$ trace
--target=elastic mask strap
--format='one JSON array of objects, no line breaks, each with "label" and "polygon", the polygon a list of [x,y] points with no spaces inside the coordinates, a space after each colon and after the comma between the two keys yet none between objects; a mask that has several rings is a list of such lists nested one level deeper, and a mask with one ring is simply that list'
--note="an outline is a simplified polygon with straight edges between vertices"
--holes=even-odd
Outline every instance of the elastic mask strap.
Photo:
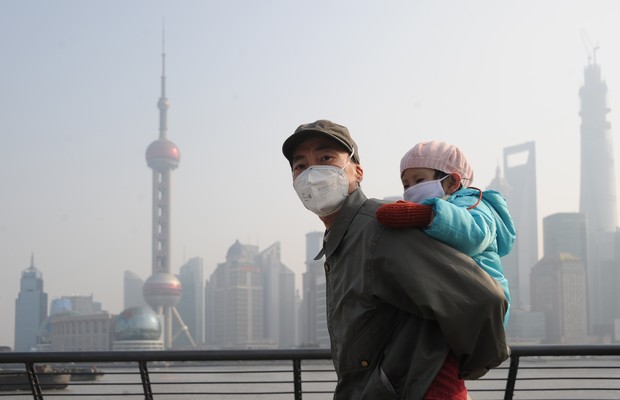
[{"label": "elastic mask strap", "polygon": [[482,192],[479,188],[473,187],[470,186],[469,189],[474,189],[479,191],[479,196],[477,202],[471,206],[467,207],[467,210],[470,210],[476,207],[480,202],[482,198]]},{"label": "elastic mask strap", "polygon": [[345,171],[344,170],[351,160],[354,155],[354,149],[353,149],[345,164],[342,168],[341,171]]}]

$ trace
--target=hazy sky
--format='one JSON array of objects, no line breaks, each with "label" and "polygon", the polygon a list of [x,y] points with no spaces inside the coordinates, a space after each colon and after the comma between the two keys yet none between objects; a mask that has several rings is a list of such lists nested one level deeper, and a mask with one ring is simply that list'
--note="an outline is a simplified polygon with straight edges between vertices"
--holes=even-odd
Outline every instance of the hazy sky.
[{"label": "hazy sky", "polygon": [[145,148],[158,137],[158,99],[160,95],[162,23],[165,19],[167,94],[170,102],[168,138],[179,146],[182,160],[172,179],[172,273],[189,257],[203,257],[207,275],[222,261],[235,239],[264,248],[280,240],[283,262],[298,274],[304,270],[306,232],[324,229],[317,217],[304,209],[292,189],[289,166],[280,151],[283,140],[300,124],[325,117],[347,126],[358,144],[365,175],[362,188],[369,198],[401,194],[398,165],[402,155],[419,140],[442,139],[462,147],[475,168],[475,186],[485,187],[494,175],[504,147],[536,140],[539,219],[555,212],[578,210],[579,170],[579,97],[590,43],[601,46],[596,56],[609,89],[611,132],[620,132],[620,2],[587,0],[367,1],[168,1],[0,0],[0,137],[0,261],[0,318],[0,344],[13,346],[14,307],[22,271],[28,267],[33,252],[50,300],[63,295],[91,295],[113,314],[122,311],[122,272],[129,269],[147,279],[151,268],[151,171],[145,164]]}]

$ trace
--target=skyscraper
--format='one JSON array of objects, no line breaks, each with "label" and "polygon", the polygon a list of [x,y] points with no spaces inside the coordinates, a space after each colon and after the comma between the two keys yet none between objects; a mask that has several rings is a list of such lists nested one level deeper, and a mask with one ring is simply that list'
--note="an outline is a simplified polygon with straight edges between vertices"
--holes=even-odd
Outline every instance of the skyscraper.
[{"label": "skyscraper", "polygon": [[262,277],[264,298],[263,303],[263,337],[274,341],[281,348],[292,348],[295,344],[295,330],[294,326],[295,316],[295,277],[293,272],[281,262],[281,242],[276,242],[258,254],[256,260]]},{"label": "skyscraper", "polygon": [[586,217],[583,213],[565,212],[549,215],[543,219],[543,238],[544,256],[532,273],[531,281],[532,291],[532,308],[545,313],[546,331],[546,341],[551,343],[566,342],[583,342],[587,336],[588,324],[586,271],[587,267],[587,234]]},{"label": "skyscraper", "polygon": [[[172,142],[167,139],[167,112],[169,105],[165,90],[165,49],[162,49],[162,60],[161,95],[157,105],[159,110],[159,138],[150,144],[146,151],[146,160],[149,167],[153,170],[152,189],[152,274],[144,284],[143,291],[145,301],[159,313],[164,318],[164,343],[166,348],[172,348],[172,319],[174,315],[181,326],[185,326],[175,307],[181,297],[182,289],[181,283],[170,271],[170,210],[171,206],[170,197],[171,171],[177,168],[180,161],[180,153],[178,147]],[[191,335],[188,340],[193,343]],[[182,330],[188,335],[188,330]]]},{"label": "skyscraper", "polygon": [[29,351],[36,345],[38,332],[41,325],[47,316],[47,311],[48,299],[47,294],[43,290],[43,279],[42,274],[34,265],[34,257],[32,254],[30,266],[22,272],[20,283],[20,291],[16,300],[15,307],[15,351]]},{"label": "skyscraper", "polygon": [[[176,306],[192,337],[198,343],[204,342],[204,317],[205,313],[204,306],[204,283],[203,260],[199,257],[190,258],[181,268],[178,276],[183,288],[183,292],[180,301]],[[174,346],[187,346],[191,345],[187,337],[179,336]]]},{"label": "skyscraper", "polygon": [[[520,308],[518,305],[519,303],[519,279],[517,262],[518,258],[516,256],[510,257],[503,256],[502,261],[502,265],[504,270],[504,274],[509,284],[509,291],[511,295],[513,311],[519,312]],[[501,168],[498,164],[496,168],[496,173],[490,184],[485,188],[488,190],[494,190],[499,192],[506,199],[510,199],[512,194],[512,188],[501,172]],[[508,207],[512,214],[512,209],[510,201],[508,203]],[[517,241],[519,238],[519,231],[517,231]],[[511,320],[514,321],[514,319],[511,314]],[[514,326],[514,323],[508,326]]]},{"label": "skyscraper", "polygon": [[588,216],[588,230],[593,233],[600,232],[615,232],[617,225],[617,210],[613,145],[610,122],[605,119],[610,110],[607,106],[607,84],[602,80],[600,67],[596,62],[595,52],[593,58],[584,70],[584,83],[579,92],[581,103],[580,115],[581,119],[581,156],[580,211]]},{"label": "skyscraper", "polygon": [[52,300],[50,306],[50,314],[55,314],[64,311],[72,311],[80,315],[87,315],[102,312],[102,306],[100,302],[93,301],[93,296],[92,294],[88,296],[82,295],[66,295]]},{"label": "skyscraper", "polygon": [[543,312],[545,316],[545,342],[554,344],[563,343],[585,343],[587,336],[587,319],[586,276],[582,261],[578,257],[565,253],[553,256],[545,256],[532,268],[531,281],[531,291],[532,295],[531,310],[535,312]]},{"label": "skyscraper", "polygon": [[302,346],[320,347],[319,332],[325,332],[327,323],[326,316],[325,301],[324,297],[325,293],[324,289],[325,285],[324,259],[314,260],[315,256],[318,254],[322,247],[324,233],[320,231],[314,231],[306,234],[306,270],[302,275],[303,297],[300,313],[301,328],[301,342]]},{"label": "skyscraper", "polygon": [[617,223],[617,210],[613,145],[611,126],[606,117],[610,110],[607,106],[607,84],[602,80],[600,67],[596,62],[596,49],[594,49],[590,61],[584,70],[584,83],[579,92],[581,103],[580,115],[581,119],[581,155],[580,212],[586,215],[588,227],[588,258],[587,265],[589,321],[591,333],[602,335],[611,335],[615,318],[619,317],[617,304],[619,300],[616,286],[620,279],[615,247]]},{"label": "skyscraper", "polygon": [[258,246],[242,244],[237,240],[229,249],[226,256],[226,262],[219,264],[207,282],[206,287],[205,318],[206,344],[220,348],[292,348],[295,344],[295,292],[294,288],[295,280],[294,273],[281,262],[281,246],[278,241],[259,253]]},{"label": "skyscraper", "polygon": [[123,281],[124,287],[123,309],[127,309],[133,307],[140,307],[147,306],[146,302],[143,296],[143,290],[144,280],[135,273],[131,271],[126,270],[124,273],[124,277]]},{"label": "skyscraper", "polygon": [[219,264],[207,283],[206,294],[206,343],[221,348],[251,348],[265,345],[263,330],[263,284],[259,268],[255,258],[258,253],[258,246],[244,245],[237,240],[229,249],[226,255],[226,262]]},{"label": "skyscraper", "polygon": [[515,224],[517,235],[512,251],[502,259],[506,276],[509,282],[513,307],[517,309],[528,308],[530,296],[529,285],[530,281],[529,277],[531,269],[538,260],[538,230],[537,207],[536,164],[535,142],[527,142],[522,144],[504,148],[504,173],[506,182],[512,190],[502,193],[506,199]]},{"label": "skyscraper", "polygon": [[573,213],[565,212],[563,213],[556,213],[543,218],[543,240],[544,256],[557,256],[563,253],[570,254],[577,257],[585,264],[587,261],[587,237],[586,216],[581,213]]}]

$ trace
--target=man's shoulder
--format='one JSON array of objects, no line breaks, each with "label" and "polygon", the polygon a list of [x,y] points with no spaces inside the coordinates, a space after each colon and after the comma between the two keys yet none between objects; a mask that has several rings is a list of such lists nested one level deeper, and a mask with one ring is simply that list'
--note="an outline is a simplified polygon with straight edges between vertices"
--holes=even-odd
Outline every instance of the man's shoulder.
[{"label": "man's shoulder", "polygon": [[362,209],[366,212],[372,212],[374,217],[377,208],[380,206],[387,203],[387,201],[382,200],[374,198],[370,198],[365,201],[363,206]]},{"label": "man's shoulder", "polygon": [[344,223],[348,225],[352,220],[361,216],[376,219],[376,211],[379,206],[386,202],[372,198],[367,198],[360,187],[358,189],[352,192],[349,196],[340,212],[341,216],[338,217],[337,223]]}]

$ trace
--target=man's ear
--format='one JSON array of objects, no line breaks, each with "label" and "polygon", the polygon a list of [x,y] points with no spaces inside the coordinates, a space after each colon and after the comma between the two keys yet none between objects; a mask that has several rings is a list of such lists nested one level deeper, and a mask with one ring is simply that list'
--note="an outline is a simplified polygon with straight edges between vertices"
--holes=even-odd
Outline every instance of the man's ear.
[{"label": "man's ear", "polygon": [[355,168],[355,173],[358,183],[362,183],[361,182],[363,179],[363,168],[358,164],[354,164]]}]

